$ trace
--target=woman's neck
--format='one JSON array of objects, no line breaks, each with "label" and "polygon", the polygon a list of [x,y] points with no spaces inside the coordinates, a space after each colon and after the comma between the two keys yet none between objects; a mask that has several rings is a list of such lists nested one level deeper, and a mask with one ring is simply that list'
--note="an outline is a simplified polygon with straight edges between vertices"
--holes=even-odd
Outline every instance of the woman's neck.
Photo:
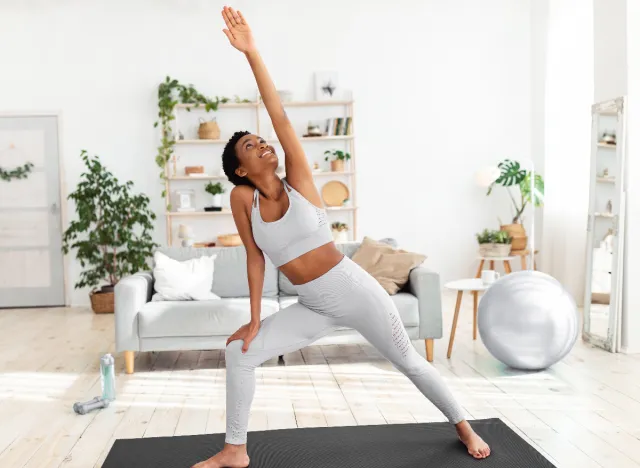
[{"label": "woman's neck", "polygon": [[273,171],[272,173],[268,173],[263,176],[256,178],[252,181],[261,194],[266,198],[270,200],[278,200],[282,195],[284,190],[284,186],[280,178]]}]

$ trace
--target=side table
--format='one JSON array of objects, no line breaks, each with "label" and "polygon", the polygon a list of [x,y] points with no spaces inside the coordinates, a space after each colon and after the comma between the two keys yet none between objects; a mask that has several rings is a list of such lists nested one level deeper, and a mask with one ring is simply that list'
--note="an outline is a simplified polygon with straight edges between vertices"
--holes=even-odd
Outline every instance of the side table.
[{"label": "side table", "polygon": [[490,285],[483,284],[482,280],[477,278],[471,279],[462,279],[446,283],[445,288],[457,291],[457,297],[447,354],[447,358],[450,358],[451,356],[460,309],[462,298],[464,292],[472,292],[473,296],[473,340],[477,340],[477,323],[478,301],[478,293],[487,289]]}]

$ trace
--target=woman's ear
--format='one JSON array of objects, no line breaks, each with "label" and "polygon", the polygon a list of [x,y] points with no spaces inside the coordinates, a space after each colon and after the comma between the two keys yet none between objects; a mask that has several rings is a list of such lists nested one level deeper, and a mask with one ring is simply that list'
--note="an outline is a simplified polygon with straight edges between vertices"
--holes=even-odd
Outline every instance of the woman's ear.
[{"label": "woman's ear", "polygon": [[239,176],[240,177],[246,177],[247,173],[247,171],[241,166],[235,170],[235,174]]}]

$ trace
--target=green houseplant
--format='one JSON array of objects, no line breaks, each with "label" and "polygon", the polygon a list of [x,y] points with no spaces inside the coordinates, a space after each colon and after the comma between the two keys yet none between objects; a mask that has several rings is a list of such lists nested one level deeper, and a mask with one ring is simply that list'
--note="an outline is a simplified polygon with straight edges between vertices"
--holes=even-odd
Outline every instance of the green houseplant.
[{"label": "green houseplant", "polygon": [[[494,186],[501,186],[505,187],[513,205],[514,213],[510,224],[502,224],[500,229],[508,232],[513,239],[512,243],[513,250],[522,250],[526,249],[528,239],[524,228],[522,224],[522,216],[527,205],[533,201],[533,207],[539,207],[543,205],[544,191],[544,181],[541,175],[536,173],[534,179],[534,193],[532,198],[531,189],[531,176],[532,172],[522,168],[519,162],[506,159],[497,165],[500,171],[499,177],[488,187],[487,196],[491,194]],[[511,190],[512,186],[516,188],[518,192],[515,197]]]},{"label": "green houseplant", "polygon": [[91,306],[96,313],[113,312],[113,288],[122,277],[148,268],[147,259],[153,255],[153,250],[159,246],[150,239],[156,217],[149,207],[149,198],[144,194],[132,194],[133,182],[129,181],[123,184],[102,164],[97,156],[90,157],[84,149],[80,155],[86,167],[75,190],[68,198],[74,201],[78,219],[71,222],[63,235],[63,253],[68,254],[71,249],[76,250],[76,257],[83,269],[74,288],[90,287]]},{"label": "green houseplant", "polygon": [[324,152],[325,156],[325,161],[329,161],[331,158],[331,171],[336,172],[340,172],[344,171],[344,166],[345,162],[351,159],[350,153],[339,150],[328,150]]},{"label": "green houseplant", "polygon": [[479,252],[481,257],[505,257],[510,254],[512,246],[512,238],[508,232],[503,230],[494,230],[484,229],[481,233],[477,233],[476,236],[479,246]]},{"label": "green houseplant", "polygon": [[212,211],[221,211],[222,205],[222,194],[226,192],[225,188],[223,186],[220,182],[214,184],[210,182],[205,186],[205,191],[212,196]]}]

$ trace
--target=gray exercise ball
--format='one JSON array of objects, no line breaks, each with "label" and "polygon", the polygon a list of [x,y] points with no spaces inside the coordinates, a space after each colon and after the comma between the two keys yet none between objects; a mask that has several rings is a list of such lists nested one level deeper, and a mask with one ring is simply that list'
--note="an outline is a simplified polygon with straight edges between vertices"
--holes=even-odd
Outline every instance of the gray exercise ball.
[{"label": "gray exercise ball", "polygon": [[490,353],[497,359],[506,365],[517,369],[530,370],[544,369],[559,361],[571,350],[579,335],[579,318],[575,302],[559,281],[548,275],[540,272],[527,270],[509,274],[502,277],[489,287],[480,300],[478,308],[478,326],[481,338]]}]

